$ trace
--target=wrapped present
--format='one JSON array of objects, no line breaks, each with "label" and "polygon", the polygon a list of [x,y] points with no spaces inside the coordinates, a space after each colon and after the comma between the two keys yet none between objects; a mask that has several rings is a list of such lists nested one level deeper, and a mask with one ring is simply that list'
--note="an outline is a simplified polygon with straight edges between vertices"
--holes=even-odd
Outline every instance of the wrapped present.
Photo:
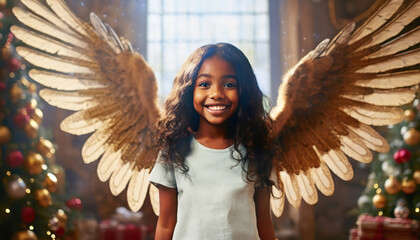
[{"label": "wrapped present", "polygon": [[99,238],[97,239],[104,240],[148,240],[153,238],[155,227],[154,225],[147,225],[142,221],[143,213],[139,212],[134,213],[127,209],[122,207],[116,209],[116,213],[109,219],[103,220],[99,225]]},{"label": "wrapped present", "polygon": [[350,240],[396,240],[394,239],[402,240],[412,240],[419,239],[419,225],[418,221],[410,219],[395,218],[376,216],[378,217],[374,217],[367,215],[360,215],[357,221],[358,228],[350,230]]}]

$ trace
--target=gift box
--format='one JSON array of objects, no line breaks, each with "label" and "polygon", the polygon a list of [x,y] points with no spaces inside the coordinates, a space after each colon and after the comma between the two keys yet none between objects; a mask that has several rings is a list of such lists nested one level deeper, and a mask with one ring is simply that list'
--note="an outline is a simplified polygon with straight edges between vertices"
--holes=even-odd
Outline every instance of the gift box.
[{"label": "gift box", "polygon": [[102,220],[99,225],[99,240],[150,240],[154,238],[155,225],[147,225],[142,222],[142,213],[138,212],[134,213],[124,208],[118,208],[115,213],[110,219]]},{"label": "gift box", "polygon": [[410,219],[395,218],[376,216],[378,217],[374,217],[367,215],[362,215],[358,217],[357,223],[358,227],[350,231],[350,240],[413,240],[419,239],[419,225],[418,221]]}]

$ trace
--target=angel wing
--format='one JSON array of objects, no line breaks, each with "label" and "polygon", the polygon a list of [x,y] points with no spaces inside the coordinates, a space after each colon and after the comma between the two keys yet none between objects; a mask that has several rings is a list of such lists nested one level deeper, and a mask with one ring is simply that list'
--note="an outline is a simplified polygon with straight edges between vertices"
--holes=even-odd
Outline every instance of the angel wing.
[{"label": "angel wing", "polygon": [[28,28],[13,26],[10,31],[27,45],[16,48],[19,55],[38,68],[29,71],[29,77],[50,89],[41,90],[39,95],[51,105],[64,109],[77,111],[61,122],[61,129],[66,132],[77,135],[92,133],[83,146],[82,156],[85,163],[90,163],[100,158],[96,173],[103,182],[109,180],[110,191],[115,195],[120,194],[128,184],[127,197],[130,208],[134,211],[140,210],[149,187],[148,176],[159,150],[154,139],[154,128],[156,120],[160,113],[157,104],[157,85],[154,74],[140,54],[133,52],[130,42],[123,38],[119,38],[111,27],[105,24],[94,14],[90,15],[91,25],[78,18],[62,0],[46,0],[47,5],[35,0],[20,0],[30,11],[16,7],[12,10],[18,20]]},{"label": "angel wing", "polygon": [[[420,1],[387,0],[374,14],[355,30],[355,24],[347,25],[330,43],[327,39],[321,43],[286,74],[280,87],[277,104],[270,113],[274,124],[271,136],[274,142],[276,151],[273,163],[277,179],[277,189],[274,190],[271,204],[274,214],[279,216],[283,210],[285,195],[293,207],[299,207],[302,198],[309,204],[315,204],[318,199],[317,189],[325,195],[331,195],[335,189],[330,170],[343,180],[350,180],[353,176],[353,170],[348,161],[348,157],[364,163],[370,162],[373,158],[370,150],[385,152],[389,150],[388,142],[368,125],[375,125],[379,126],[398,123],[404,119],[404,113],[398,106],[408,103],[415,98],[415,90],[412,86],[420,83],[420,27],[418,21],[420,10]],[[411,23],[410,32],[405,27]]]}]

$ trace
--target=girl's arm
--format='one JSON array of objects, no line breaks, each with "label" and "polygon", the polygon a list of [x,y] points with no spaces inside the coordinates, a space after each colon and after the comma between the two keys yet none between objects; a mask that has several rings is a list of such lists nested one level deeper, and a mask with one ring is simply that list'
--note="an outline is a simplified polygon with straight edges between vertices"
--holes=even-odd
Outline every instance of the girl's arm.
[{"label": "girl's arm", "polygon": [[257,225],[259,236],[261,240],[273,240],[275,239],[273,226],[271,219],[270,198],[270,189],[268,188],[257,188],[255,191],[254,198],[256,209]]},{"label": "girl's arm", "polygon": [[172,238],[177,218],[177,192],[176,188],[170,188],[160,185],[159,190],[160,211],[156,229],[155,240],[171,240]]}]

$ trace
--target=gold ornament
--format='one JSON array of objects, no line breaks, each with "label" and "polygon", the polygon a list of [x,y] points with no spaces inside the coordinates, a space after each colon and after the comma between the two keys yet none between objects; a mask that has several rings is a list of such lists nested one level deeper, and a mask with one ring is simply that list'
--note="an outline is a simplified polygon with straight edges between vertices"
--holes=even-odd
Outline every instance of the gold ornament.
[{"label": "gold ornament", "polygon": [[395,194],[400,191],[401,187],[401,186],[397,179],[391,175],[385,182],[384,184],[385,188],[385,191],[389,194]]},{"label": "gold ornament", "polygon": [[23,230],[18,232],[13,235],[12,240],[37,240],[37,235],[36,237],[35,233],[30,230]]},{"label": "gold ornament", "polygon": [[379,209],[385,207],[386,203],[386,198],[380,193],[378,193],[373,197],[372,202],[375,207]]},{"label": "gold ornament", "polygon": [[420,184],[420,170],[416,170],[413,175],[413,180],[417,183],[415,184]]},{"label": "gold ornament", "polygon": [[48,173],[45,179],[45,185],[47,189],[51,192],[53,192],[53,193],[57,191],[57,188],[58,184],[57,179],[55,175],[51,173]]},{"label": "gold ornament", "polygon": [[44,158],[38,153],[30,152],[27,156],[24,164],[25,168],[29,173],[33,175],[40,174],[43,170],[43,165],[45,162]]},{"label": "gold ornament", "polygon": [[29,138],[33,138],[37,137],[38,133],[39,125],[34,119],[30,119],[30,120],[24,127],[25,132]]},{"label": "gold ornament", "polygon": [[9,142],[11,139],[12,135],[9,129],[5,126],[0,126],[0,144],[4,144]]},{"label": "gold ornament", "polygon": [[416,182],[412,179],[409,180],[405,178],[402,183],[402,189],[404,193],[409,194],[413,193],[416,189]]},{"label": "gold ornament", "polygon": [[38,108],[37,107],[34,111],[34,113],[32,117],[32,119],[36,121],[38,124],[42,124],[41,123],[43,119],[43,112]]},{"label": "gold ornament", "polygon": [[59,226],[64,227],[65,227],[67,223],[68,217],[65,212],[64,210],[60,209],[58,209],[56,215],[57,219],[58,217],[59,222]]},{"label": "gold ornament", "polygon": [[22,88],[17,84],[15,84],[11,87],[10,92],[10,96],[12,101],[16,103],[17,102],[23,98],[24,97]]},{"label": "gold ornament", "polygon": [[419,144],[420,142],[420,132],[415,129],[416,128],[411,128],[411,129],[404,133],[403,138],[405,143],[411,146],[414,146]]},{"label": "gold ornament", "polygon": [[37,105],[38,104],[36,99],[31,99],[30,103],[29,104],[30,108],[35,109],[36,109]]},{"label": "gold ornament", "polygon": [[10,43],[7,43],[2,47],[1,52],[1,57],[3,60],[7,60],[10,59],[12,52],[10,47]]},{"label": "gold ornament", "polygon": [[407,109],[407,111],[406,109],[404,113],[405,117],[405,120],[410,122],[414,121],[416,116],[416,112],[412,109]]},{"label": "gold ornament", "polygon": [[41,207],[47,207],[52,205],[52,201],[51,196],[48,190],[46,189],[37,189],[35,193],[35,198],[38,203]]},{"label": "gold ornament", "polygon": [[54,155],[55,151],[53,144],[48,140],[43,138],[44,137],[40,137],[38,142],[36,146],[36,150],[45,157],[50,158]]}]

